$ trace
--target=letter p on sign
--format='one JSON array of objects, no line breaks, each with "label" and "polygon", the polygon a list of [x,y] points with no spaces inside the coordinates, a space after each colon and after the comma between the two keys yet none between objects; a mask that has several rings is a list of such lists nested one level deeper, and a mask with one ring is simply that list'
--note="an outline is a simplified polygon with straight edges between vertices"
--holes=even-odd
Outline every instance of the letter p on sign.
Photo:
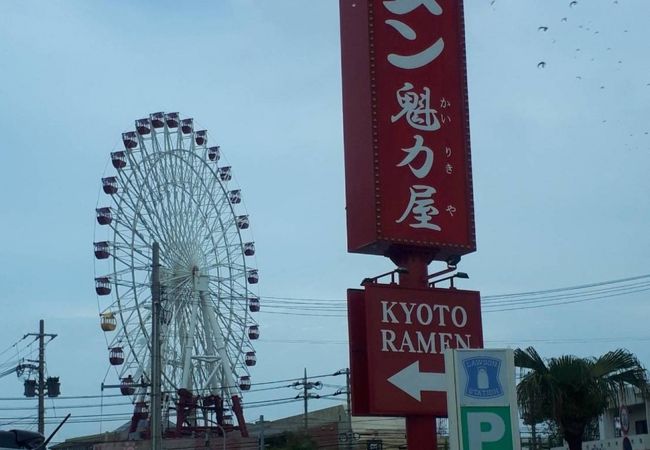
[{"label": "letter p on sign", "polygon": [[510,421],[510,407],[461,407],[463,442],[463,450],[513,450]]}]

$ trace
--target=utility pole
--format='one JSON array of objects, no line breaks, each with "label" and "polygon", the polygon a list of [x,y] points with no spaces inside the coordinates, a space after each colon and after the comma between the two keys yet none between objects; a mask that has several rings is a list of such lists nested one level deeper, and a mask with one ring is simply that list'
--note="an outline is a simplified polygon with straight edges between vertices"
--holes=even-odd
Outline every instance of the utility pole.
[{"label": "utility pole", "polygon": [[265,425],[264,416],[260,414],[259,422],[260,426],[259,441],[259,449],[261,450],[265,450]]},{"label": "utility pole", "polygon": [[45,382],[45,337],[50,337],[52,341],[58,335],[54,334],[46,334],[45,331],[44,321],[42,318],[39,322],[39,333],[29,333],[24,336],[37,336],[39,343],[38,372],[38,431],[40,434],[44,434],[44,426],[45,408],[44,404],[46,383]]},{"label": "utility pole", "polygon": [[308,381],[307,376],[306,368],[305,367],[304,372],[303,380],[295,382],[291,386],[298,388],[302,386],[303,393],[296,396],[295,398],[297,399],[302,397],[304,400],[304,429],[307,434],[308,428],[308,398],[319,398],[321,396],[309,393],[309,390],[314,389],[321,389],[323,384],[319,381],[315,382]]},{"label": "utility pole", "polygon": [[[347,418],[346,416],[347,426],[346,438],[347,446],[348,450],[352,450],[352,443],[354,439],[354,434],[352,429],[351,406],[351,397],[350,374],[350,368],[342,369],[335,372],[333,375],[336,376],[344,374],[346,377],[346,386],[345,390],[346,398],[346,410]],[[344,392],[340,389],[333,395],[338,395]]]},{"label": "utility pole", "polygon": [[303,387],[304,409],[304,427],[306,434],[308,430],[308,395],[307,376],[306,367],[304,370]]},{"label": "utility pole", "polygon": [[44,321],[42,318],[39,322],[39,348],[38,371],[38,432],[44,435],[44,422],[45,410],[44,406],[45,386],[44,372],[45,350],[45,336]]},{"label": "utility pole", "polygon": [[152,331],[151,344],[152,348],[151,357],[151,430],[152,450],[160,450],[162,437],[161,428],[161,366],[160,343],[160,316],[161,302],[160,269],[159,244],[155,241],[152,246],[152,283],[151,287],[152,297]]},{"label": "utility pole", "polygon": [[345,372],[346,378],[346,401],[347,411],[348,431],[348,435],[347,444],[348,450],[352,450],[352,444],[353,434],[351,414],[351,400],[350,377],[350,369],[346,368]]}]

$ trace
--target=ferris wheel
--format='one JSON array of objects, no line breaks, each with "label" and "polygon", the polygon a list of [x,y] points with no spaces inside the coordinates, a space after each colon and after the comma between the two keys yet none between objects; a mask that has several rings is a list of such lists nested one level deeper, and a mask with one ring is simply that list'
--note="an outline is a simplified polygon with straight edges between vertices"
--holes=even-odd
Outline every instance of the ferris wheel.
[{"label": "ferris wheel", "polygon": [[242,432],[246,431],[241,405],[242,393],[251,387],[250,368],[256,364],[256,355],[250,342],[259,337],[259,326],[251,315],[260,309],[259,297],[254,294],[253,288],[259,279],[252,261],[256,246],[249,236],[249,218],[242,209],[241,191],[234,185],[231,167],[220,165],[221,153],[219,145],[209,147],[207,130],[195,131],[193,119],[180,117],[178,113],[157,112],[135,122],[135,130],[121,134],[125,149],[111,153],[111,162],[116,174],[101,179],[104,196],[96,209],[95,256],[95,287],[99,302],[101,326],[107,335],[110,364],[116,368],[122,394],[132,397],[135,408],[131,432],[139,420],[148,418],[148,388],[151,380],[152,280],[152,244],[159,244],[162,318],[160,325],[163,414],[176,416],[176,426],[208,426],[215,423],[224,429],[234,428],[233,413]]}]

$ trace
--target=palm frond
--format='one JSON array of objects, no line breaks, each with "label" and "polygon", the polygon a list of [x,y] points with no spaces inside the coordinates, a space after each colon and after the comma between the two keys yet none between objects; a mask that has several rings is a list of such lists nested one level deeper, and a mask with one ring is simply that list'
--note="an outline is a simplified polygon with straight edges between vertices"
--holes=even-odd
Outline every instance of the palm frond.
[{"label": "palm frond", "polygon": [[546,365],[544,361],[533,347],[529,347],[524,350],[518,348],[514,352],[514,356],[515,366],[518,367],[531,370],[541,373],[548,371]]},{"label": "palm frond", "polygon": [[618,349],[606,353],[598,358],[593,359],[592,374],[595,378],[606,377],[615,374],[615,373],[642,366],[636,356],[624,349]]},{"label": "palm frond", "polygon": [[595,379],[599,379],[605,384],[604,388],[607,392],[608,402],[616,404],[625,400],[625,391],[624,386],[629,385],[639,389],[645,397],[649,391],[647,373],[645,369],[641,364],[636,356],[624,349],[617,349],[592,360],[592,375]]}]

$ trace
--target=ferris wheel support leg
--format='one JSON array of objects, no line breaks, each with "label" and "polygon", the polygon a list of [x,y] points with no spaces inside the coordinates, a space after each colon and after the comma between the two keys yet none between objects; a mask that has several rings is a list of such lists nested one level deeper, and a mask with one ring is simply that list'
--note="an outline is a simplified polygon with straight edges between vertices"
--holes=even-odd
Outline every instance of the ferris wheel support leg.
[{"label": "ferris wheel support leg", "polygon": [[238,426],[239,424],[240,432],[242,437],[248,437],[249,435],[247,428],[246,422],[243,413],[243,408],[239,396],[233,394],[232,399],[232,408],[234,413],[237,418]]},{"label": "ferris wheel support leg", "polygon": [[[213,315],[208,304],[206,292],[201,292],[200,294],[202,313],[204,320],[208,354],[213,356],[218,354],[218,350],[215,345],[215,324],[213,320]],[[219,368],[219,364],[215,362],[210,364],[210,371],[207,380],[210,394],[214,395],[218,394],[219,385],[216,374]],[[221,359],[223,355],[219,355]]]},{"label": "ferris wheel support leg", "polygon": [[199,300],[198,291],[195,291],[196,295],[192,295],[192,300],[190,317],[190,321],[187,328],[183,350],[184,361],[183,362],[183,370],[181,386],[191,392],[192,388],[191,382],[192,368],[192,362],[193,342],[195,337],[198,312],[198,306]]},{"label": "ferris wheel support leg", "polygon": [[[227,395],[231,395],[231,389],[236,389],[235,381],[230,364],[228,356],[226,352],[226,345],[218,323],[214,314],[204,314],[208,319],[211,334],[210,339],[216,341],[217,352],[221,360],[223,371],[223,378],[222,387]],[[201,297],[206,307],[207,307],[207,300],[208,292],[202,292]],[[218,388],[215,384],[213,387]]]}]

